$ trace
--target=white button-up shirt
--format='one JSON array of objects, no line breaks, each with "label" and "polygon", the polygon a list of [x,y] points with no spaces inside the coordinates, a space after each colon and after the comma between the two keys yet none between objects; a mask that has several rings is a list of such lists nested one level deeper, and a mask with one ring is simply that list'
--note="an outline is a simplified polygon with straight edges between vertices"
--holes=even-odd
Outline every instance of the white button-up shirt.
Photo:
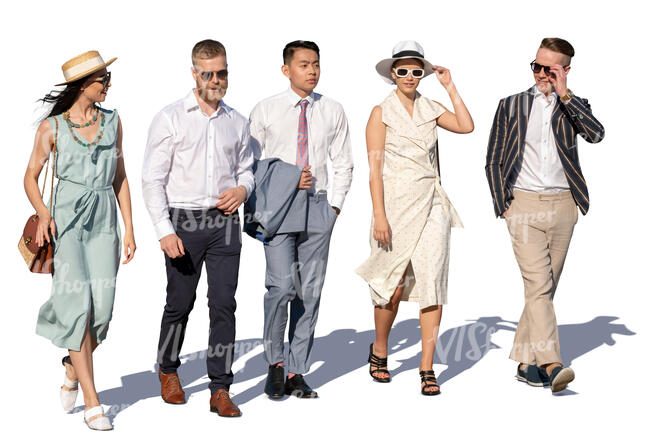
[{"label": "white button-up shirt", "polygon": [[525,147],[520,168],[514,183],[514,188],[541,193],[554,193],[570,189],[560,160],[552,128],[552,115],[558,100],[556,92],[551,93],[548,98],[535,86],[534,98],[528,122],[525,140]]},{"label": "white button-up shirt", "polygon": [[[327,191],[329,186],[327,165],[328,156],[332,163],[333,175],[332,192],[329,199],[331,205],[341,209],[352,180],[353,160],[347,120],[342,105],[317,93],[312,93],[305,98],[309,101],[306,111],[308,134],[309,165],[311,165],[312,183],[315,192]],[[250,120],[251,144],[256,159],[277,157],[287,163],[296,164],[298,130],[301,108],[299,95],[290,88],[288,90],[258,103],[251,113]]]},{"label": "white button-up shirt", "polygon": [[250,137],[248,119],[221,101],[217,110],[210,117],[202,111],[193,89],[186,97],[167,106],[155,116],[150,128],[142,171],[142,189],[145,203],[155,228],[158,239],[175,232],[169,216],[169,207],[191,209],[206,209],[215,207],[219,196],[228,189],[238,186],[244,186],[248,197],[254,187],[254,178],[252,167],[254,159],[249,143]]}]

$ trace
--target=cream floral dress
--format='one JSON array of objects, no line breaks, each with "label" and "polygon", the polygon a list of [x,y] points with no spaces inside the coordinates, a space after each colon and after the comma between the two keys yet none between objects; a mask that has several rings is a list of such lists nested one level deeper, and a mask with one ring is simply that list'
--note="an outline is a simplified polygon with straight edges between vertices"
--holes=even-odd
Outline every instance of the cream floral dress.
[{"label": "cream floral dress", "polygon": [[384,204],[387,219],[392,231],[392,243],[388,246],[381,246],[373,237],[374,217],[370,227],[370,237],[371,253],[368,259],[355,270],[369,285],[373,304],[383,306],[388,303],[406,269],[405,289],[401,300],[419,302],[420,308],[447,303],[447,284],[449,260],[450,227],[463,227],[461,220],[440,184],[437,156],[437,118],[445,111],[441,106],[417,93],[412,118],[393,91],[380,106],[382,110],[382,120],[386,125],[386,135],[383,172]]}]

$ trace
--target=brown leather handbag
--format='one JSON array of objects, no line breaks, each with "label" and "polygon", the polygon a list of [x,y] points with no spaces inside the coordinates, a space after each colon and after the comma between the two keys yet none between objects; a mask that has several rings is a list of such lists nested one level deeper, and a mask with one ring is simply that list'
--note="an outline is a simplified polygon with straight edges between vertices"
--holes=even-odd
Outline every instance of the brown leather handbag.
[{"label": "brown leather handbag", "polygon": [[[19,250],[31,272],[50,274],[53,272],[53,250],[52,237],[50,234],[50,242],[44,241],[44,245],[40,247],[36,244],[36,235],[38,226],[39,218],[38,214],[34,214],[28,218],[18,245]],[[52,169],[51,177],[50,206],[49,210],[52,214],[54,176],[55,172],[58,128],[58,120],[54,116],[56,127],[54,138]],[[47,175],[49,158],[46,164],[46,169],[43,181],[43,185],[41,195],[43,198]]]}]

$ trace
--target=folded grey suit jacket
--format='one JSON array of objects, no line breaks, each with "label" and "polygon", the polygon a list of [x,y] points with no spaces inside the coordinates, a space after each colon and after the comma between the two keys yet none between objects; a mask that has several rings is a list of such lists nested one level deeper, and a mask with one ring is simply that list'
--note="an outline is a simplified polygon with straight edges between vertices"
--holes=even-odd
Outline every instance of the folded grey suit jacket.
[{"label": "folded grey suit jacket", "polygon": [[245,216],[244,231],[252,237],[258,239],[260,234],[265,239],[270,239],[276,234],[300,232],[307,230],[307,190],[297,189],[301,175],[302,169],[295,165],[284,162],[278,158],[267,158],[255,161],[253,168],[255,180],[255,187],[245,205]]}]

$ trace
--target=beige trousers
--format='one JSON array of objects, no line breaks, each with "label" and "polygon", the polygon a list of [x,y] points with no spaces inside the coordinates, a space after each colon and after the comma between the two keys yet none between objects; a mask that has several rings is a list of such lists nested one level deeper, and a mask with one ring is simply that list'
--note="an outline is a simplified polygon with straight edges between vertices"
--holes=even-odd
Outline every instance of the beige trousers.
[{"label": "beige trousers", "polygon": [[551,363],[561,362],[560,347],[553,300],[578,215],[577,208],[570,191],[558,193],[541,194],[514,189],[514,198],[506,213],[506,221],[511,237],[513,249],[523,278],[525,297],[525,305],[517,327],[510,359],[527,364],[540,366]]}]

